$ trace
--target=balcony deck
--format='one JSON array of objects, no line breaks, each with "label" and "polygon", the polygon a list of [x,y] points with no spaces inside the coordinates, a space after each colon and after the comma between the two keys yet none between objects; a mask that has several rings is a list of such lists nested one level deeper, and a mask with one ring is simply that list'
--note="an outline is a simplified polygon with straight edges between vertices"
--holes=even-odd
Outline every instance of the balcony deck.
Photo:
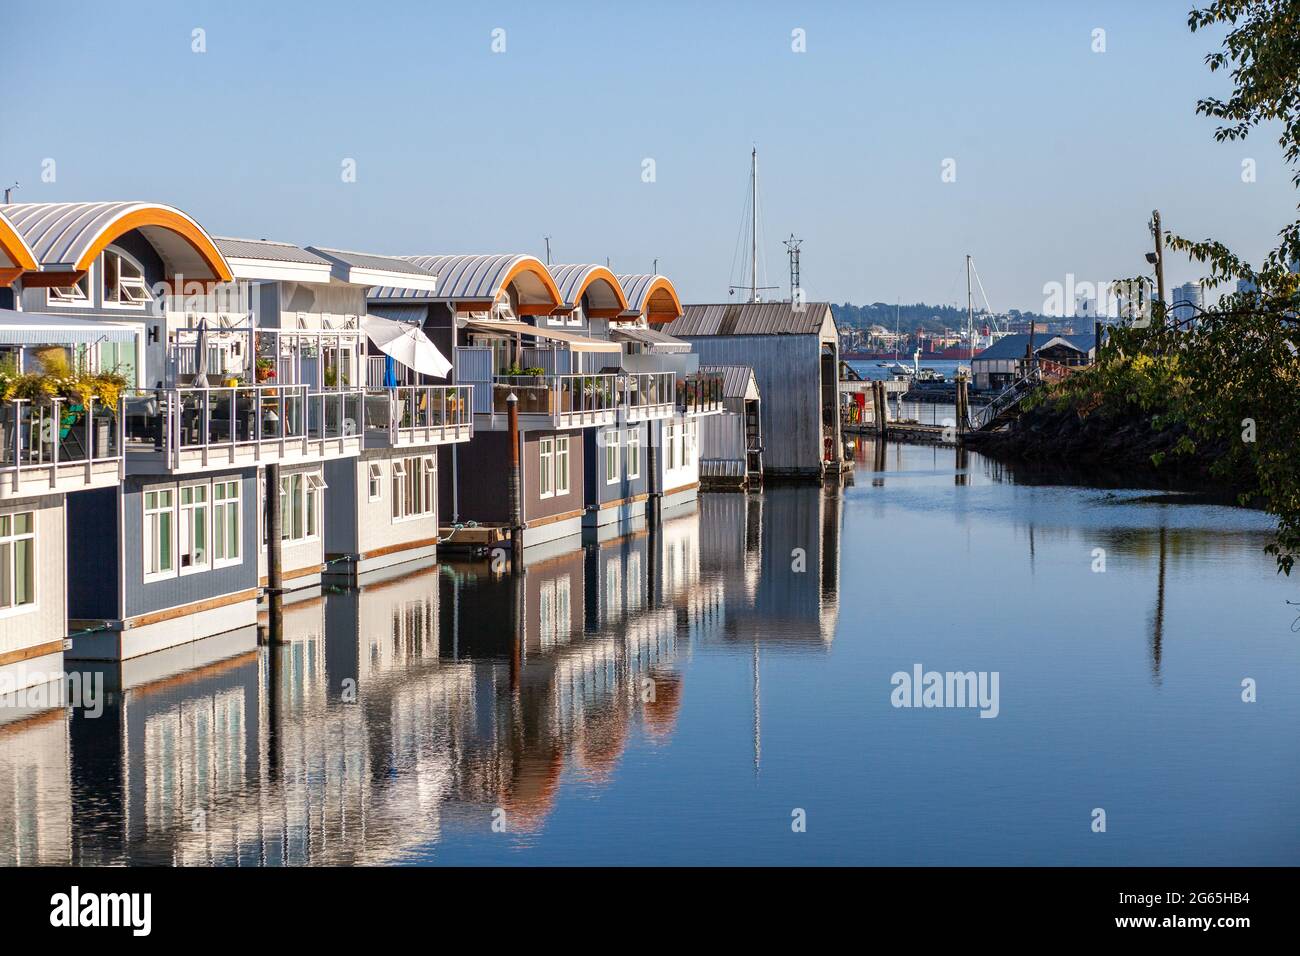
[{"label": "balcony deck", "polygon": [[456,386],[400,386],[383,389],[368,389],[364,397],[365,415],[364,441],[367,448],[401,448],[469,442],[473,435],[473,386]]},{"label": "balcony deck", "polygon": [[516,398],[520,429],[580,429],[617,424],[622,405],[615,374],[570,374],[565,375],[495,376],[489,388],[485,383],[475,393],[475,427],[493,432],[508,428],[508,397],[513,394]]},{"label": "balcony deck", "polygon": [[140,393],[125,399],[123,444],[126,473],[193,473],[216,467],[238,467],[272,463],[297,464],[358,455],[364,446],[361,427],[362,391],[356,387],[312,392],[307,385],[265,386],[171,388]]},{"label": "balcony deck", "polygon": [[53,399],[49,404],[15,401],[0,403],[0,501],[46,494],[57,494],[118,485],[124,476],[122,420],[113,409],[91,401],[88,408],[64,399]]}]

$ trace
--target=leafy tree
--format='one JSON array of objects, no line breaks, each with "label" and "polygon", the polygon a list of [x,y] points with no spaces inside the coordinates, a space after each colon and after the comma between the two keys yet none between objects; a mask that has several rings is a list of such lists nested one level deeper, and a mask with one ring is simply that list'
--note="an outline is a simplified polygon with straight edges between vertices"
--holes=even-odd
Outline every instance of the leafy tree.
[{"label": "leafy tree", "polygon": [[[1163,305],[1157,302],[1150,327],[1121,330],[1107,353],[1106,364],[1127,363],[1137,353],[1172,362],[1185,388],[1166,414],[1180,419],[1198,439],[1226,449],[1217,466],[1223,473],[1252,473],[1256,492],[1280,522],[1276,542],[1268,549],[1277,556],[1279,570],[1289,574],[1300,551],[1300,297],[1296,275],[1287,265],[1300,259],[1300,223],[1299,219],[1281,229],[1276,246],[1256,269],[1214,239],[1194,241],[1169,232],[1167,245],[1208,267],[1207,282],[1210,288],[1235,280],[1247,280],[1254,291],[1225,295],[1218,304],[1179,324],[1171,321]],[[1296,169],[1292,182],[1300,189],[1300,0],[1220,0],[1189,12],[1191,31],[1227,26],[1221,49],[1205,57],[1211,72],[1228,71],[1233,89],[1226,99],[1207,97],[1198,101],[1196,113],[1217,120],[1216,140],[1239,141],[1266,124],[1280,124],[1279,140],[1286,162]]]}]

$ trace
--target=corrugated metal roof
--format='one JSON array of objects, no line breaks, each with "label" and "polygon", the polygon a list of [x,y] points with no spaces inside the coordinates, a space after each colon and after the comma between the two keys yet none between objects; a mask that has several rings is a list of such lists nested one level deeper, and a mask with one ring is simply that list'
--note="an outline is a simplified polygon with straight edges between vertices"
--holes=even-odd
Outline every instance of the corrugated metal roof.
[{"label": "corrugated metal roof", "polygon": [[586,293],[594,310],[607,312],[611,317],[627,307],[624,291],[617,277],[605,267],[597,264],[565,264],[546,266],[555,282],[565,309],[574,309],[580,305],[582,295]]},{"label": "corrugated metal roof", "polygon": [[355,268],[410,275],[427,278],[433,274],[402,257],[364,253],[313,246],[309,246],[306,250],[337,260]]},{"label": "corrugated metal roof", "polygon": [[222,254],[229,258],[254,259],[267,261],[319,265],[329,266],[329,261],[305,249],[289,243],[267,240],[242,239],[226,237],[213,237]]},{"label": "corrugated metal roof", "polygon": [[3,208],[0,208],[0,266],[11,267],[30,267],[34,261],[39,268],[39,261],[19,230],[5,216]]},{"label": "corrugated metal roof", "polygon": [[749,366],[731,365],[701,365],[699,369],[700,373],[723,374],[723,398],[744,398],[750,386],[751,380],[756,391],[758,387],[753,371]]},{"label": "corrugated metal roof", "polygon": [[[974,360],[1000,360],[1021,358],[1025,356],[1030,336],[1026,333],[1018,333],[1005,336],[974,356]],[[1090,333],[1058,335],[1044,333],[1035,335],[1035,352],[1045,348],[1054,340],[1062,340],[1083,353],[1091,352],[1095,344],[1095,336]]]},{"label": "corrugated metal roof", "polygon": [[618,280],[628,301],[627,314],[632,317],[645,315],[650,299],[657,288],[665,290],[672,302],[672,310],[670,314],[680,313],[680,301],[674,286],[668,278],[660,274],[625,274],[618,276]]},{"label": "corrugated metal roof", "polygon": [[518,254],[410,256],[400,257],[437,277],[439,290],[434,294],[395,287],[377,287],[369,291],[369,297],[377,299],[409,299],[416,298],[426,301],[453,301],[484,302],[495,301],[502,291],[505,284],[520,265],[535,264],[536,269],[550,277],[544,265],[533,256]]},{"label": "corrugated metal roof", "polygon": [[761,302],[700,305],[686,305],[684,316],[664,326],[665,331],[680,337],[724,335],[818,335],[830,310],[829,302],[803,303],[798,311],[792,302]]},{"label": "corrugated metal roof", "polygon": [[682,352],[688,352],[692,349],[690,343],[658,330],[654,329],[635,327],[622,327],[612,324],[609,332],[611,340],[618,341],[632,341],[650,345],[661,351]]},{"label": "corrugated metal roof", "polygon": [[[211,238],[196,221],[180,210],[163,204],[134,201],[107,201],[79,203],[18,203],[4,206],[4,215],[31,250],[42,267],[50,269],[73,269],[120,220],[135,213],[156,212],[164,220],[174,217],[184,221],[201,244],[211,243]],[[175,259],[174,267],[196,273],[196,266],[205,261],[203,255],[178,237],[174,243],[161,243],[155,236],[150,239],[161,255]],[[160,226],[147,223],[140,229],[155,230]],[[218,261],[216,265],[225,269],[225,264]]]}]

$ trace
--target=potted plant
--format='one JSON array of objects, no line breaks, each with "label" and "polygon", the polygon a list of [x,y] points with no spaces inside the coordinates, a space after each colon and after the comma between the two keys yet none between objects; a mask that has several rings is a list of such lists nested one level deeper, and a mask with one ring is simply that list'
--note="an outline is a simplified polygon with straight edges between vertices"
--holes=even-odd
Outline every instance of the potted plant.
[{"label": "potted plant", "polygon": [[263,357],[259,357],[256,361],[255,372],[256,380],[259,384],[263,384],[276,377],[276,373],[273,361],[269,358]]}]

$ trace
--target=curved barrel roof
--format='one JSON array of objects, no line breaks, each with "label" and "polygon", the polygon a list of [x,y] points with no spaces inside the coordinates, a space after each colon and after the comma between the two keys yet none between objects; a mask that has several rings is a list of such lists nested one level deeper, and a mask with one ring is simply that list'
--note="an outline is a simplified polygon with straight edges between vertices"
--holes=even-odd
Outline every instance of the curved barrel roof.
[{"label": "curved barrel roof", "polygon": [[125,233],[137,229],[153,247],[163,261],[169,275],[206,280],[229,281],[233,278],[231,271],[210,235],[191,217],[174,207],[146,202],[115,201],[80,203],[23,203],[4,206],[4,215],[32,252],[44,271],[85,271],[104,248]]},{"label": "curved barrel roof", "polygon": [[515,305],[520,314],[548,314],[563,307],[563,300],[554,280],[544,264],[534,256],[521,254],[484,255],[406,256],[400,257],[437,277],[437,293],[392,286],[374,287],[368,297],[375,300],[393,300],[416,299],[428,302],[447,302],[464,311],[488,309],[514,285]]},{"label": "curved barrel roof", "polygon": [[597,318],[616,318],[629,308],[629,304],[621,285],[613,273],[605,267],[597,264],[568,264],[547,266],[559,290],[564,310],[571,311],[580,305],[584,294],[588,297],[588,315]]},{"label": "curved barrel roof", "polygon": [[675,320],[683,314],[683,308],[674,286],[665,276],[657,274],[619,275],[618,279],[628,301],[628,307],[624,314],[626,318],[644,317],[650,323],[663,323]]}]

